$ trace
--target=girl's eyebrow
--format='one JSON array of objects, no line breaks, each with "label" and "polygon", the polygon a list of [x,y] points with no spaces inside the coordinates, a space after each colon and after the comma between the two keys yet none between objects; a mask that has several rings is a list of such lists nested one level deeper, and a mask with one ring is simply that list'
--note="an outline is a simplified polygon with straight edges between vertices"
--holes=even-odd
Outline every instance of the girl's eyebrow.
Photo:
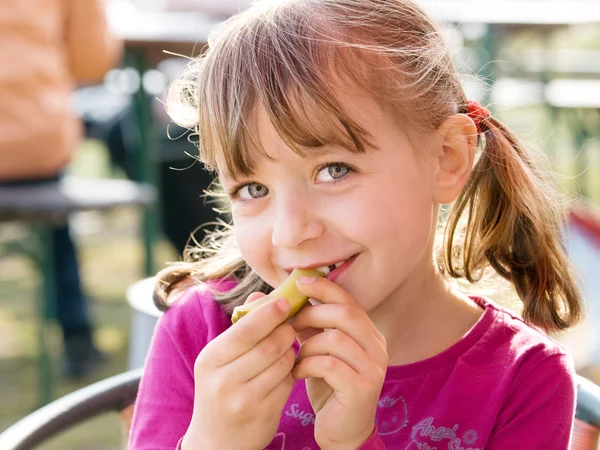
[{"label": "girl's eyebrow", "polygon": [[[309,161],[316,158],[322,158],[328,156],[334,158],[343,156],[344,158],[355,159],[360,158],[365,155],[342,146],[323,146],[321,147],[315,147],[304,149],[304,160]],[[252,169],[249,173],[245,174],[239,171],[224,171],[220,173],[219,178],[221,184],[235,185],[253,178],[256,177],[256,171]],[[281,162],[277,159],[272,157],[271,162],[277,164]],[[370,149],[378,149],[378,146],[369,146]]]},{"label": "girl's eyebrow", "polygon": [[251,173],[247,175],[244,175],[240,173],[234,173],[230,176],[232,177],[225,176],[227,175],[221,174],[219,176],[219,183],[224,186],[227,185],[232,185],[239,184],[241,181],[246,180],[253,177],[255,173]]}]

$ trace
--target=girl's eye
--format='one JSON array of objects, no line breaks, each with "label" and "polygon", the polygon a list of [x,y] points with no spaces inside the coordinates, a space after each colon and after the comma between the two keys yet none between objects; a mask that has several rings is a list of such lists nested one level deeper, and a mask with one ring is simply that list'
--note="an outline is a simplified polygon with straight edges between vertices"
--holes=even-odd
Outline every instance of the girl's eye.
[{"label": "girl's eye", "polygon": [[332,164],[328,164],[320,169],[317,175],[317,182],[329,182],[339,180],[343,178],[348,175],[351,171],[350,167],[344,164],[340,163],[336,163]]},{"label": "girl's eye", "polygon": [[250,183],[240,188],[237,192],[237,196],[242,200],[251,200],[266,196],[268,192],[268,188],[266,186],[256,183]]}]

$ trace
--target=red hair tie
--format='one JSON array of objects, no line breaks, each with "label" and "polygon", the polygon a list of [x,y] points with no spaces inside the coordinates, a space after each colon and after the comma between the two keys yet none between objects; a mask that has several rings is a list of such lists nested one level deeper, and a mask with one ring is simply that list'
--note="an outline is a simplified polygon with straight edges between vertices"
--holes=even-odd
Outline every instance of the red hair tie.
[{"label": "red hair tie", "polygon": [[474,122],[476,126],[478,134],[484,133],[481,127],[482,120],[491,116],[490,110],[482,106],[478,101],[474,100],[469,100],[467,104],[467,114]]}]

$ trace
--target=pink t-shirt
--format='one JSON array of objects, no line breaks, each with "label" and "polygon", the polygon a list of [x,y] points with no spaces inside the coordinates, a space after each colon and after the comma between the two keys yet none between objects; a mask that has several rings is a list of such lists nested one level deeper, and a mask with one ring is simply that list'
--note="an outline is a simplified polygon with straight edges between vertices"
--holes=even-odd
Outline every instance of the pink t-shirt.
[{"label": "pink t-shirt", "polygon": [[[460,341],[432,358],[404,366],[389,366],[377,410],[375,433],[359,450],[395,449],[400,450],[474,450],[478,449],[495,450],[568,450],[575,407],[576,389],[571,358],[561,346],[508,311],[482,298],[472,299],[485,310],[480,319]],[[129,446],[130,450],[174,450],[185,433],[191,419],[194,397],[193,367],[196,357],[206,344],[229,327],[232,323],[205,287],[194,287],[188,289],[159,320],[147,358],[136,404]],[[314,439],[314,415],[306,394],[304,380],[298,380],[283,411],[279,428],[267,450],[315,450],[319,448]]]}]

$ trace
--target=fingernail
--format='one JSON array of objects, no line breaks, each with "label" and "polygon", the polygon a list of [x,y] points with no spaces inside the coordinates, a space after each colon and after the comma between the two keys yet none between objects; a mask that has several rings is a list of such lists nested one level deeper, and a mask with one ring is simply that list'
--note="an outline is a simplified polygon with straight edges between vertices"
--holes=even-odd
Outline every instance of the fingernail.
[{"label": "fingernail", "polygon": [[277,301],[277,306],[282,312],[287,313],[291,309],[291,305],[290,304],[287,300],[282,298]]},{"label": "fingernail", "polygon": [[299,277],[297,281],[299,284],[303,284],[305,285],[315,283],[313,282],[317,279],[314,277],[310,277],[302,276],[304,277]]}]

